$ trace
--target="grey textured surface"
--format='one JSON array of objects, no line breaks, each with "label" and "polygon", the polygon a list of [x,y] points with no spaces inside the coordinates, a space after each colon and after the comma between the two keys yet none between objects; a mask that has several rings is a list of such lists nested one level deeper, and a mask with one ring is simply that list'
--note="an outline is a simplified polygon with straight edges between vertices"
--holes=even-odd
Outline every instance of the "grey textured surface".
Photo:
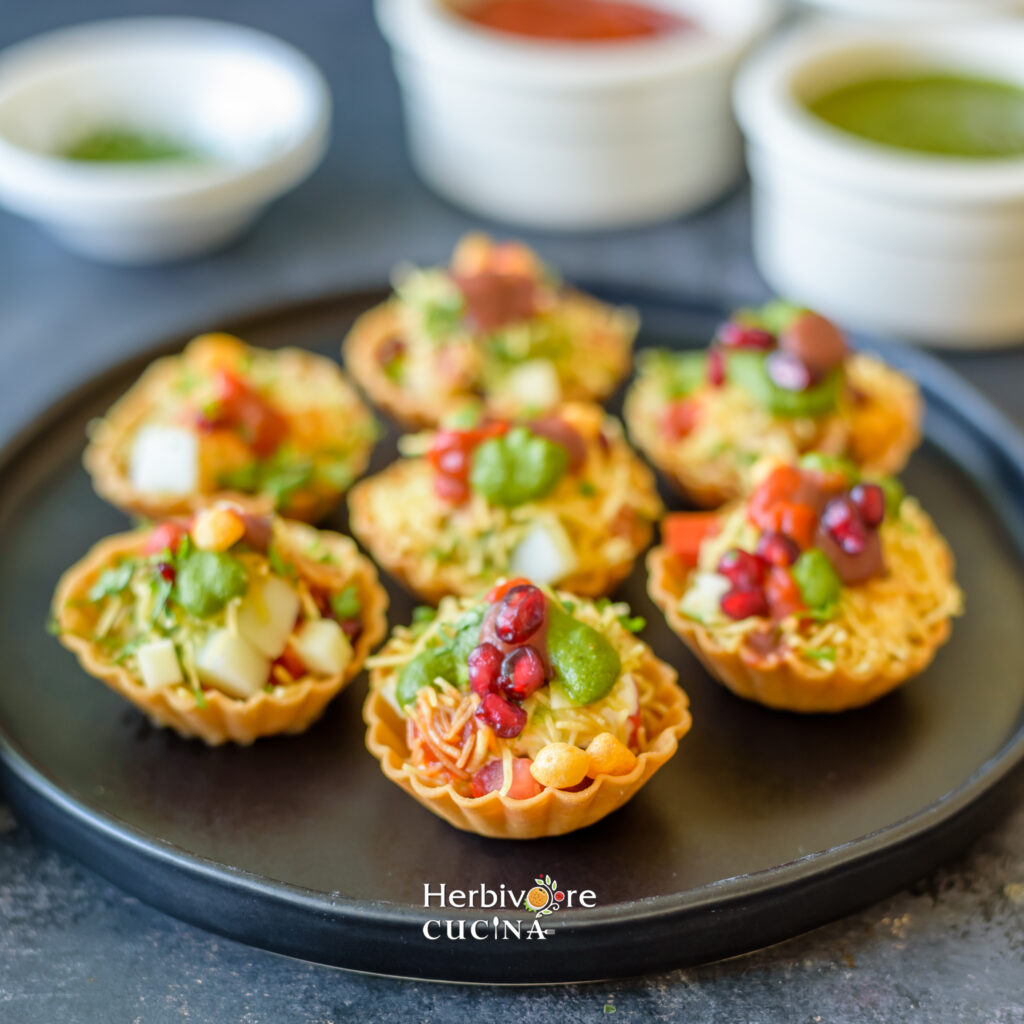
[{"label": "grey textured surface", "polygon": [[[887,902],[787,943],[729,963],[615,984],[507,990],[430,985],[351,975],[284,960],[206,934],[156,913],[35,840],[0,807],[0,1020],[14,1024],[141,1021],[245,1022],[373,1020],[586,1021],[667,1020],[790,1022],[1024,1021],[1024,777],[1017,773],[1014,814],[957,861]],[[211,326],[236,311],[354,285],[379,283],[397,256],[426,260],[442,254],[471,220],[431,196],[412,176],[402,147],[396,91],[365,0],[154,2],[48,0],[30,5],[9,5],[0,24],[2,46],[61,24],[107,15],[169,12],[237,18],[281,35],[303,47],[329,74],[336,101],[334,142],[327,161],[308,184],[279,203],[240,243],[208,260],[161,270],[116,270],[90,265],[60,250],[32,226],[0,214],[0,439],[6,439],[58,394],[107,363],[168,333]],[[765,293],[748,255],[746,197],[737,193],[694,218],[653,229],[578,238],[532,237],[568,275],[641,283],[733,302],[756,299]],[[949,360],[1023,424],[1024,353],[949,356]]]}]

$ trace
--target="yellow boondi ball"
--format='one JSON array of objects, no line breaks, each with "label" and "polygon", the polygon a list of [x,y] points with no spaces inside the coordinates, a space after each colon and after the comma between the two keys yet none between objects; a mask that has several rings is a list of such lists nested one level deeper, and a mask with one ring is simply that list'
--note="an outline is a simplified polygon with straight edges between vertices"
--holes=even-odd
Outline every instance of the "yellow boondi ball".
[{"label": "yellow boondi ball", "polygon": [[245,523],[241,516],[233,509],[221,507],[207,508],[198,513],[190,530],[192,540],[199,549],[217,552],[226,550],[245,535]]},{"label": "yellow boondi ball", "polygon": [[536,781],[545,786],[562,789],[578,785],[586,776],[591,763],[587,755],[582,749],[571,744],[560,742],[553,742],[542,748],[533,760],[530,770]]},{"label": "yellow boondi ball", "polygon": [[587,747],[586,752],[589,762],[589,775],[594,776],[601,774],[618,775],[625,774],[632,770],[637,759],[631,750],[610,732],[604,732],[597,735]]},{"label": "yellow boondi ball", "polygon": [[246,350],[245,344],[237,337],[224,333],[208,333],[195,337],[187,347],[187,355],[190,361],[199,368],[207,372],[212,372],[218,369],[235,369],[240,365]]}]

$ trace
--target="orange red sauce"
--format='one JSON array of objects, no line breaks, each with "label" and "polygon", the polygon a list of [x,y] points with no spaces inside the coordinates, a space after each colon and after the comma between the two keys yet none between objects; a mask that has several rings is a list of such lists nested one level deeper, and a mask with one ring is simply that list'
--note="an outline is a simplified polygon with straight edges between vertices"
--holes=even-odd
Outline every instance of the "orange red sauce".
[{"label": "orange red sauce", "polygon": [[589,43],[637,40],[694,29],[694,23],[678,13],[624,0],[480,0],[458,8],[460,16],[489,29],[514,35],[552,41]]}]

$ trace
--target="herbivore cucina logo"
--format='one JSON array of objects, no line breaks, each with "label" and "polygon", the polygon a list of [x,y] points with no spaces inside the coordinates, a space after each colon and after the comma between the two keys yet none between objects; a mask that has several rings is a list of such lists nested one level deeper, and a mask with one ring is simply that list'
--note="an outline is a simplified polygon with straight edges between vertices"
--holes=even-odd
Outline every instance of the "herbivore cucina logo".
[{"label": "herbivore cucina logo", "polygon": [[592,890],[561,889],[548,874],[535,877],[532,888],[512,889],[503,883],[496,889],[483,884],[471,889],[450,888],[443,883],[434,886],[424,883],[424,908],[432,909],[520,910],[534,917],[530,920],[495,915],[476,918],[433,918],[425,922],[422,929],[424,937],[430,941],[447,940],[544,940],[554,934],[554,929],[544,927],[540,921],[556,911],[573,907],[590,908],[596,906],[596,893]]}]

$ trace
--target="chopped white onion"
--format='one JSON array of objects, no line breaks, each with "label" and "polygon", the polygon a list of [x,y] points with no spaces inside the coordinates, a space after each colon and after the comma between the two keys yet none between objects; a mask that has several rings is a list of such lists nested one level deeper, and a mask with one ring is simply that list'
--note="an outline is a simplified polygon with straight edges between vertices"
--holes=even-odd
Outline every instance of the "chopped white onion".
[{"label": "chopped white onion", "polygon": [[143,684],[151,690],[183,682],[183,676],[173,642],[169,639],[164,638],[141,645],[137,650],[136,655]]},{"label": "chopped white onion", "polygon": [[168,426],[147,426],[138,431],[132,447],[130,462],[130,481],[136,490],[146,493],[183,494],[198,490],[199,470],[199,450],[198,437],[187,428]]},{"label": "chopped white onion", "polygon": [[245,698],[255,695],[268,683],[271,662],[243,637],[226,629],[221,629],[212,633],[198,655],[196,661],[197,673],[201,681],[234,697]]},{"label": "chopped white onion", "polygon": [[315,619],[304,622],[297,632],[292,642],[292,647],[308,670],[317,675],[334,675],[342,673],[353,656],[351,644],[338,623],[332,619]]},{"label": "chopped white onion", "polygon": [[276,576],[254,578],[238,609],[237,622],[239,631],[257,650],[270,659],[275,659],[282,654],[299,612],[300,600],[296,591],[286,580]]},{"label": "chopped white onion", "polygon": [[578,559],[570,538],[558,520],[553,518],[536,521],[528,528],[527,532],[512,553],[509,568],[510,575],[526,577],[536,584],[554,584],[566,578],[578,568]]}]

